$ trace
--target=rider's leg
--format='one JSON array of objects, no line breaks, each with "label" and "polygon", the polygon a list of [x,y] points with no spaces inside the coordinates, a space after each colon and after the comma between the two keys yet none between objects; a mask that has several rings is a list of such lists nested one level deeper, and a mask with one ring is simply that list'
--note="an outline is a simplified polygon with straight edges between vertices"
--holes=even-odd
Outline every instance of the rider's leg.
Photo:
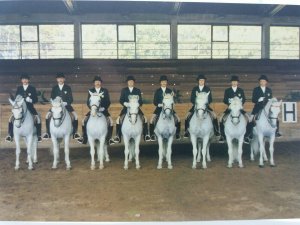
[{"label": "rider's leg", "polygon": [[115,144],[116,143],[120,143],[121,141],[121,121],[120,121],[121,119],[119,115],[116,121],[116,135],[114,139]]},{"label": "rider's leg", "polygon": [[108,125],[108,130],[107,137],[107,141],[109,145],[115,144],[114,140],[112,139],[113,127],[113,121],[111,117],[109,116],[107,117]]},{"label": "rider's leg", "polygon": [[144,141],[151,141],[151,138],[149,134],[148,127],[148,123],[147,119],[144,115],[140,115],[142,116],[143,126],[143,131]]},{"label": "rider's leg", "polygon": [[278,118],[276,122],[277,126],[277,127],[275,135],[278,139],[279,138],[283,135],[279,132],[279,122]]},{"label": "rider's leg", "polygon": [[179,116],[175,113],[175,116],[176,120],[175,118],[176,133],[175,138],[176,136],[176,140],[180,140],[181,136],[180,138],[181,123]]},{"label": "rider's leg", "polygon": [[188,138],[190,135],[189,134],[189,130],[188,132],[189,125],[192,115],[192,113],[190,112],[188,112],[185,119],[185,129],[184,138]]},{"label": "rider's leg", "polygon": [[5,139],[5,141],[9,142],[13,142],[13,135],[14,137],[13,130],[13,122],[14,118],[12,114],[9,119],[8,128],[8,134]]},{"label": "rider's leg", "polygon": [[46,115],[46,133],[43,134],[42,138],[45,139],[51,138],[50,129],[50,123],[51,117],[52,115],[50,111],[48,111],[48,113]]},{"label": "rider's leg", "polygon": [[250,140],[253,138],[252,131],[253,133],[254,121],[254,117],[255,117],[252,113],[249,119],[249,123],[248,121],[246,128],[246,132],[244,136],[244,143],[246,144],[250,144]]},{"label": "rider's leg", "polygon": [[76,112],[74,111],[71,112],[74,117],[74,119],[72,123],[73,127],[73,134],[72,132],[73,136],[73,139],[79,139],[81,136],[77,133],[78,129],[78,116]]},{"label": "rider's leg", "polygon": [[225,111],[224,113],[220,119],[220,131],[221,135],[219,141],[219,143],[224,143],[226,139],[226,137],[224,129],[224,123]]},{"label": "rider's leg", "polygon": [[38,114],[36,115],[35,116],[36,120],[36,124],[35,125],[37,130],[37,134],[38,142],[41,142],[42,141],[41,132],[41,118],[39,114]]},{"label": "rider's leg", "polygon": [[157,117],[157,115],[155,114],[153,114],[150,121],[149,129],[150,133],[151,141],[156,141],[156,137],[154,133],[154,127],[155,121]]},{"label": "rider's leg", "polygon": [[86,126],[90,115],[89,112],[84,118],[82,122],[82,137],[76,140],[80,143],[83,144],[87,144],[88,139],[87,134]]}]

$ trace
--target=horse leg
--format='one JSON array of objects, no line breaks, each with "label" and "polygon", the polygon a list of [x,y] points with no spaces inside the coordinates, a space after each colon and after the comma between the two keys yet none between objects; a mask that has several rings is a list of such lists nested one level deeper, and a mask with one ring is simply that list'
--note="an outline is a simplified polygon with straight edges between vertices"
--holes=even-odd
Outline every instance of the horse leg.
[{"label": "horse leg", "polygon": [[233,148],[232,139],[227,136],[226,136],[228,148],[228,154],[229,158],[227,167],[230,168],[232,168],[233,160]]},{"label": "horse leg", "polygon": [[199,141],[197,137],[196,140],[196,146],[195,147],[198,153],[197,154],[197,162],[200,163],[201,161],[201,152],[202,146],[201,148],[202,144],[202,140],[201,142],[199,138]]},{"label": "horse leg", "polygon": [[38,144],[37,140],[37,136],[35,134],[34,137],[32,144],[32,149],[33,159],[33,163],[36,163],[34,164],[38,163],[37,156],[37,142]]},{"label": "horse leg", "polygon": [[103,169],[104,167],[104,148],[106,136],[102,136],[99,141],[99,151],[98,155],[100,152],[100,162],[99,169]]},{"label": "horse leg", "polygon": [[136,169],[140,169],[141,165],[140,167],[139,155],[140,151],[139,147],[141,138],[141,135],[138,135],[135,140],[135,153],[136,165]]},{"label": "horse leg", "polygon": [[64,140],[65,149],[64,147],[65,153],[65,157],[66,169],[69,170],[71,169],[71,166],[69,156],[69,151],[70,153],[69,147],[69,143],[70,135],[68,134],[69,135],[65,135]]},{"label": "horse leg", "polygon": [[[197,148],[197,138],[194,134],[190,134],[190,138],[192,143],[193,149],[193,161],[192,168],[195,169],[196,169],[196,165],[197,163],[196,161],[198,149]],[[198,158],[200,154],[200,159],[201,157],[201,153],[199,154],[198,152]]]},{"label": "horse leg", "polygon": [[241,168],[245,167],[243,165],[242,159],[243,149],[242,150],[244,137],[243,135],[239,140],[238,143],[238,157],[239,167]]},{"label": "horse leg", "polygon": [[[264,149],[263,156],[264,162],[267,162],[268,160],[267,154],[266,153],[266,149]],[[266,146],[266,140],[264,137],[264,146]],[[271,136],[270,138],[270,142],[271,144]],[[272,145],[270,145],[270,146],[271,146]]]},{"label": "horse leg", "polygon": [[104,144],[104,148],[105,160],[106,162],[110,162],[110,160],[107,148],[107,144],[105,142]]},{"label": "horse leg", "polygon": [[53,161],[52,169],[56,169],[57,167],[59,151],[59,146],[58,141],[54,135],[51,135],[51,137],[53,145],[53,156],[54,160]]},{"label": "horse leg", "polygon": [[[88,135],[88,139],[90,147],[91,163],[91,170],[94,170],[95,168],[95,143],[94,139],[89,136]],[[99,152],[98,153],[99,155]]]},{"label": "horse leg", "polygon": [[274,159],[273,154],[274,156],[274,147],[275,135],[274,135],[270,137],[270,143],[269,141],[270,148],[269,146],[270,156],[270,166],[273,167],[275,166]]},{"label": "horse leg", "polygon": [[27,151],[27,157],[28,165],[28,169],[31,170],[33,169],[32,156],[32,149],[33,135],[29,135],[31,136],[26,137]]},{"label": "horse leg", "polygon": [[210,162],[211,162],[210,149],[210,142],[208,142],[207,145],[207,161]]},{"label": "horse leg", "polygon": [[20,165],[19,158],[21,150],[20,147],[20,136],[15,134],[16,151],[16,157],[15,170],[19,170]]},{"label": "horse leg", "polygon": [[158,150],[159,157],[157,169],[162,169],[163,153],[163,140],[161,136],[156,137],[158,138],[159,149]]},{"label": "horse leg", "polygon": [[124,162],[124,169],[126,170],[128,169],[128,165],[129,151],[129,138],[125,135],[123,135],[124,147],[125,147],[124,152],[125,159]]},{"label": "horse leg", "polygon": [[264,167],[263,156],[263,155],[265,151],[265,146],[263,134],[259,135],[258,134],[259,146],[259,151],[260,155],[259,160],[259,167],[262,167],[260,168]]},{"label": "horse leg", "polygon": [[172,145],[174,136],[170,136],[168,140],[167,147],[167,155],[168,169],[173,169],[172,163],[171,161],[172,149]]},{"label": "horse leg", "polygon": [[250,144],[250,160],[253,161],[254,161],[254,147],[252,142],[255,140],[252,140]]},{"label": "horse leg", "polygon": [[209,135],[207,135],[207,136],[203,138],[202,154],[203,156],[202,161],[202,165],[203,169],[206,169],[207,168],[206,157],[207,150],[207,146],[209,139]]}]

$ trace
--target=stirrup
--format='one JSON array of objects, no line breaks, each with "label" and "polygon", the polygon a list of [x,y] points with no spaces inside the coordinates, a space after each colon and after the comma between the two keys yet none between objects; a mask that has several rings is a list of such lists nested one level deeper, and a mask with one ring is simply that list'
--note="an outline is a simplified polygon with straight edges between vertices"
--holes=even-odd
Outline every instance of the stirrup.
[{"label": "stirrup", "polygon": [[9,135],[5,138],[5,142],[13,142],[13,138]]},{"label": "stirrup", "polygon": [[111,138],[110,140],[109,138],[108,144],[111,145],[115,144],[114,140]]},{"label": "stirrup", "polygon": [[73,139],[79,140],[78,139],[82,137],[77,133],[76,133],[74,134],[73,135]]},{"label": "stirrup", "polygon": [[245,137],[244,140],[245,145],[246,144],[250,144],[251,139],[249,137]]},{"label": "stirrup", "polygon": [[40,136],[38,136],[37,139],[38,142],[42,142],[42,137]]},{"label": "stirrup", "polygon": [[120,143],[121,141],[119,137],[120,136],[115,136],[113,139],[114,143]]},{"label": "stirrup", "polygon": [[175,134],[175,139],[177,140],[181,140],[181,138],[180,134]]},{"label": "stirrup", "polygon": [[150,138],[151,140],[149,141],[156,141],[156,135],[152,135]]},{"label": "stirrup", "polygon": [[225,143],[225,138],[222,136],[221,136],[218,142],[221,143]]},{"label": "stirrup", "polygon": [[190,136],[189,132],[186,131],[184,134],[184,138],[189,138]]},{"label": "stirrup", "polygon": [[46,140],[50,138],[50,135],[48,133],[44,133],[42,136],[43,137],[41,138]]},{"label": "stirrup", "polygon": [[282,136],[283,135],[279,132],[276,132],[275,135],[276,138],[281,138]]},{"label": "stirrup", "polygon": [[151,139],[150,134],[149,136],[148,134],[144,136],[144,140],[147,142],[151,141]]}]

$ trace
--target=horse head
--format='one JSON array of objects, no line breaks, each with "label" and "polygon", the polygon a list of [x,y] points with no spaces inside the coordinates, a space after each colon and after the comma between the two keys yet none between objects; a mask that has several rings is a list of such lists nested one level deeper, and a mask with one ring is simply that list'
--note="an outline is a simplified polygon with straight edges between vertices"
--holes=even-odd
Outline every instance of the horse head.
[{"label": "horse head", "polygon": [[207,111],[208,97],[210,93],[211,92],[205,93],[207,92],[197,92],[196,94],[195,105],[194,109],[197,117],[200,117],[198,118],[203,119],[206,112]]},{"label": "horse head", "polygon": [[164,118],[168,117],[169,119],[173,114],[174,97],[173,99],[174,94],[173,91],[171,94],[167,93],[169,94],[164,94],[163,97],[163,101],[162,105],[163,103],[162,109],[164,117]]},{"label": "horse head", "polygon": [[27,110],[25,102],[23,97],[19,95],[15,98],[14,102],[10,97],[9,100],[9,101],[13,108],[12,107],[12,111],[14,118],[14,123],[16,127],[20,128],[25,118],[25,115]]},{"label": "horse head", "polygon": [[275,98],[271,98],[273,99],[270,99],[267,105],[266,104],[266,108],[268,105],[269,109],[268,116],[268,120],[272,127],[275,127],[276,125],[278,116],[281,110],[280,109],[282,102],[282,100],[279,101]]},{"label": "horse head", "polygon": [[138,100],[139,102],[139,96],[137,95],[129,95],[128,97],[129,101],[129,105],[127,107],[127,112],[129,117],[129,121],[133,124],[135,124],[137,120],[138,117],[139,107],[140,106]]},{"label": "horse head", "polygon": [[56,97],[53,101],[51,98],[51,105],[52,105],[51,109],[52,117],[54,122],[54,126],[57,127],[59,127],[61,124],[64,118],[66,113],[65,110],[66,103],[64,103],[61,97]]},{"label": "horse head", "polygon": [[91,116],[95,117],[96,116],[97,116],[99,111],[101,111],[101,99],[104,97],[103,92],[97,93],[93,93],[89,91],[90,96],[89,100],[89,104],[91,111]]},{"label": "horse head", "polygon": [[237,96],[233,98],[230,101],[229,110],[230,108],[230,115],[232,123],[236,125],[240,122],[240,119],[241,111],[243,108],[242,100],[238,97]]}]

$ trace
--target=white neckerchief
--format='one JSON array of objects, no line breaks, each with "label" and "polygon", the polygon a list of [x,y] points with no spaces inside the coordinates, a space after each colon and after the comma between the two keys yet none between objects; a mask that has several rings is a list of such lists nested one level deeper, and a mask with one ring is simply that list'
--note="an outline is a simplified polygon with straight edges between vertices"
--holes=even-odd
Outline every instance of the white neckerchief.
[{"label": "white neckerchief", "polygon": [[234,92],[235,93],[237,89],[237,87],[232,87],[232,88]]},{"label": "white neckerchief", "polygon": [[204,87],[205,86],[200,86],[199,84],[199,88],[201,92],[202,91]]},{"label": "white neckerchief", "polygon": [[265,93],[266,87],[264,87],[260,86],[260,87],[263,92],[264,93]]},{"label": "white neckerchief", "polygon": [[163,92],[164,94],[166,90],[166,87],[161,87],[161,88]]},{"label": "white neckerchief", "polygon": [[130,91],[131,94],[133,90],[133,87],[128,87]]},{"label": "white neckerchief", "polygon": [[99,88],[95,88],[96,91],[99,95],[101,88],[101,87]]},{"label": "white neckerchief", "polygon": [[59,89],[62,91],[64,84],[60,85],[59,83]]},{"label": "white neckerchief", "polygon": [[29,85],[27,84],[28,85],[23,85],[23,89],[26,91]]}]

